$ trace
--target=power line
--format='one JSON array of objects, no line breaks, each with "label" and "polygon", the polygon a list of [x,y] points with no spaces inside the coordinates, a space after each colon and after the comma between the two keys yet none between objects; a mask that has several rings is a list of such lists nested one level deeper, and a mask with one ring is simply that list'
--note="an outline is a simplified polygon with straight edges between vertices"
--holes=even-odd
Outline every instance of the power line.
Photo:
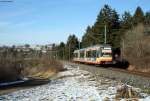
[{"label": "power line", "polygon": [[142,0],[140,0],[136,3],[139,4],[140,4]]},{"label": "power line", "polygon": [[0,3],[8,3],[13,2],[13,0],[0,0]]}]

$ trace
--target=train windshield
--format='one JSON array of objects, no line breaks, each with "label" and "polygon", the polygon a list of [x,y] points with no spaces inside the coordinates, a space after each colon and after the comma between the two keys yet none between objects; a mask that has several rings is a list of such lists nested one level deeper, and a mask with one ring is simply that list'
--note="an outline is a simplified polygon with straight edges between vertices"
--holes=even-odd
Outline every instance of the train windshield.
[{"label": "train windshield", "polygon": [[110,53],[102,53],[102,57],[112,57],[112,54]]}]

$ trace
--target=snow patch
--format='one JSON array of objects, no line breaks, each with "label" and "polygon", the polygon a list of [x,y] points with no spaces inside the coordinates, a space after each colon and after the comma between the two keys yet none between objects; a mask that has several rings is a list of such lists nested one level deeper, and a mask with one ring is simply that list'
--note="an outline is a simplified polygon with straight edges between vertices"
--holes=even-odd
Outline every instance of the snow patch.
[{"label": "snow patch", "polygon": [[[36,87],[35,87],[28,89],[20,90],[15,92],[0,96],[0,101],[42,101],[92,101],[102,101],[107,98],[108,99],[111,101],[114,101],[117,89],[117,85],[114,87],[110,86],[110,82],[111,83],[115,81],[104,79],[106,80],[100,80],[100,82],[98,82],[94,76],[89,72],[81,70],[78,68],[73,67],[69,65],[65,65],[65,69],[66,68],[69,70],[58,73],[58,74],[50,83]],[[141,101],[150,101],[150,96],[145,97],[147,98],[139,99]],[[126,99],[121,99],[121,101],[123,101]]]}]

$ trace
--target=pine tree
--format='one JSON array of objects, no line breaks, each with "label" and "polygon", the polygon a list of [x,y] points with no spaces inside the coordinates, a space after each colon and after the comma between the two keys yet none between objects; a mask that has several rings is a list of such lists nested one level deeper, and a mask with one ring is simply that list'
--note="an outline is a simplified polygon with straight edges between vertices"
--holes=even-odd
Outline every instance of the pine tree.
[{"label": "pine tree", "polygon": [[136,25],[140,23],[144,23],[144,14],[142,9],[140,8],[142,7],[137,7],[137,8],[133,17],[134,23]]},{"label": "pine tree", "polygon": [[95,37],[93,31],[92,33],[92,28],[89,26],[88,25],[86,32],[82,38],[82,47],[87,47],[93,45],[94,45],[96,37],[95,39]]},{"label": "pine tree", "polygon": [[106,5],[103,6],[105,7],[101,9],[99,14],[98,15],[95,23],[93,27],[93,30],[95,34],[95,37],[99,39],[100,40],[96,40],[96,44],[103,44],[104,42],[104,26],[106,25],[108,30],[107,31],[108,34],[110,30],[109,31],[110,27],[111,26],[109,26],[111,21],[110,20],[110,15],[112,10],[110,6]]},{"label": "pine tree", "polygon": [[145,23],[144,21],[145,25],[146,30],[145,31],[146,35],[150,35],[150,11],[148,12],[146,12],[145,17]]},{"label": "pine tree", "polygon": [[150,12],[146,12],[145,19],[145,23],[146,25],[150,25]]},{"label": "pine tree", "polygon": [[111,15],[111,17],[110,22],[111,20],[110,29],[110,35],[108,32],[108,40],[109,44],[110,44],[114,47],[112,48],[117,48],[121,45],[119,44],[120,42],[120,33],[121,35],[119,28],[120,30],[120,25],[119,16],[115,10],[112,10]]},{"label": "pine tree", "polygon": [[68,59],[71,59],[73,56],[74,49],[75,50],[79,48],[79,43],[78,38],[74,35],[70,35],[68,38],[65,51],[66,55],[67,58],[68,56]]},{"label": "pine tree", "polygon": [[133,20],[131,19],[133,19],[131,14],[130,13],[130,12],[125,11],[123,15],[122,16],[121,27],[122,31],[124,31],[132,28],[133,24]]},{"label": "pine tree", "polygon": [[107,28],[107,43],[113,45],[115,45],[114,40],[115,40],[115,36],[118,36],[116,35],[120,33],[116,33],[120,27],[120,25],[119,16],[115,10],[116,9],[113,9],[109,6],[108,5],[104,5],[104,8],[102,8],[93,27],[93,32],[94,30],[95,36],[96,38],[100,38],[98,39],[100,40],[96,41],[96,44],[103,44],[104,42],[104,28],[106,24]]},{"label": "pine tree", "polygon": [[59,59],[65,59],[65,44],[66,43],[62,42],[58,45],[58,48],[59,52],[58,53]]}]

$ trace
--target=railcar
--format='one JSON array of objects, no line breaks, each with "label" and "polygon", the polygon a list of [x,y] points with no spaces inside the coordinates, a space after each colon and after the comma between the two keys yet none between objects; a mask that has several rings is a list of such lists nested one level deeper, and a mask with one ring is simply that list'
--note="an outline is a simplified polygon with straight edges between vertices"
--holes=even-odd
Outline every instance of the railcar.
[{"label": "railcar", "polygon": [[109,45],[96,45],[94,46],[93,46],[77,50],[74,51],[74,56],[73,61],[76,62],[91,64],[99,65],[102,64],[111,64],[113,60],[112,57],[112,47]]}]

